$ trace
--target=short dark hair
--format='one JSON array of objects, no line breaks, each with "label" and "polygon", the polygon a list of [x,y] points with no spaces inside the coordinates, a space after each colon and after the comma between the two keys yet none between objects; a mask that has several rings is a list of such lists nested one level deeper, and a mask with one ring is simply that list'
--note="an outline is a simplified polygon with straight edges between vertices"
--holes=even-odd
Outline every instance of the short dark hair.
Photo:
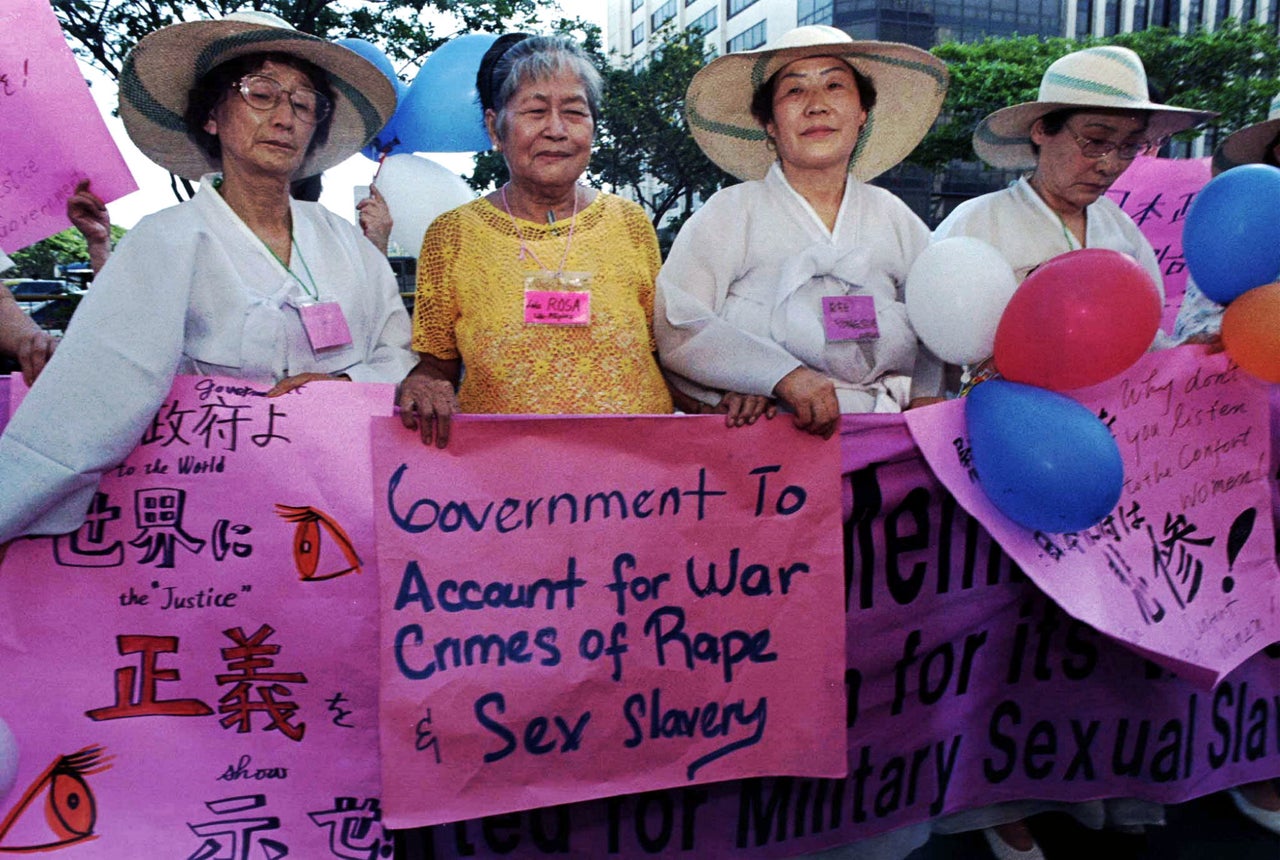
[{"label": "short dark hair", "polygon": [[[1061,132],[1071,118],[1079,113],[1098,113],[1117,112],[1112,109],[1097,107],[1073,107],[1058,109],[1045,114],[1038,119],[1042,124],[1044,133],[1049,136],[1054,136]],[[1040,146],[1030,139],[1029,144],[1033,153],[1038,159],[1040,152]],[[1151,111],[1138,111],[1137,112],[1145,115],[1147,119],[1147,127],[1149,127]],[[1122,108],[1119,112],[1126,113]]]},{"label": "short dark hair", "polygon": [[[752,116],[764,127],[773,120],[773,109],[772,102],[781,69],[763,83],[753,94],[750,106]],[[854,77],[862,109],[868,112],[875,106],[877,95],[873,80],[847,63]]]},{"label": "short dark hair", "polygon": [[[232,59],[218,65],[201,77],[189,92],[184,118],[188,135],[212,160],[221,161],[221,146],[217,136],[205,131],[204,126],[214,110],[226,97],[233,84],[244,76],[258,72],[269,62],[292,67],[306,76],[312,88],[334,101],[334,93],[325,71],[307,60],[290,54],[271,52],[247,54]],[[307,150],[308,155],[327,140],[333,116],[332,111],[316,126]]]}]

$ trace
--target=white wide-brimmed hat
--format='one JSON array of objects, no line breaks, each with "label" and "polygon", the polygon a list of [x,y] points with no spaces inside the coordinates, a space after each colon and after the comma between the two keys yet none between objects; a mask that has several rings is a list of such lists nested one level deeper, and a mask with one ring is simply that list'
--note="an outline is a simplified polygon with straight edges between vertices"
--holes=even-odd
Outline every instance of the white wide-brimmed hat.
[{"label": "white wide-brimmed hat", "polygon": [[1163,105],[1150,101],[1146,72],[1141,60],[1132,50],[1118,46],[1097,46],[1067,54],[1050,65],[1043,75],[1037,100],[997,110],[982,120],[973,134],[973,149],[984,161],[995,167],[1011,169],[1030,169],[1037,163],[1029,133],[1036,120],[1058,109],[1111,109],[1151,112],[1146,133],[1153,141],[1189,129],[1214,117],[1215,113]]},{"label": "white wide-brimmed hat", "polygon": [[315,175],[356,153],[385,125],[395,111],[397,97],[391,82],[377,67],[350,49],[295,30],[289,23],[270,13],[246,10],[218,19],[175,24],[148,34],[129,52],[120,75],[120,114],[130,138],[149,158],[177,175],[193,180],[220,167],[190,135],[184,117],[190,91],[199,79],[220,64],[246,54],[279,53],[302,58],[327,72],[335,96],[328,138],[308,155],[296,175],[300,177]]},{"label": "white wide-brimmed hat", "polygon": [[925,51],[910,45],[875,41],[854,41],[846,32],[830,26],[812,25],[793,29],[763,49],[729,54],[718,58],[695,74],[686,92],[685,116],[698,147],[718,166],[742,180],[763,178],[776,157],[768,145],[766,133],[751,112],[751,101],[757,89],[791,61],[824,55],[841,59],[873,83],[877,96],[849,162],[851,176],[866,182],[904,160],[928,132],[942,105],[949,79],[944,62]]},{"label": "white wide-brimmed hat", "polygon": [[1264,162],[1268,149],[1280,134],[1280,94],[1271,101],[1267,120],[1241,128],[1224,139],[1213,155],[1213,171],[1220,172],[1240,165]]}]

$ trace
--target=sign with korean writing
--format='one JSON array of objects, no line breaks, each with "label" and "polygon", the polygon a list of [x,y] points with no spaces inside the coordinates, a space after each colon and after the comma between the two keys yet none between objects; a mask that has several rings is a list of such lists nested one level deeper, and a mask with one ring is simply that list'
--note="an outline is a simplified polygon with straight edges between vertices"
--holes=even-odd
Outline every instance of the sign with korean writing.
[{"label": "sign with korean writing", "polygon": [[1086,532],[1064,534],[1033,533],[1000,515],[986,498],[963,453],[968,449],[961,400],[910,415],[907,420],[925,457],[960,502],[983,523],[1040,587],[1073,615],[1134,646],[1181,673],[1211,684],[1280,635],[1280,575],[1275,566],[1270,483],[1271,444],[1266,386],[1239,369],[1224,353],[1208,356],[1195,347],[1150,353],[1124,373],[1102,385],[1072,393],[1109,425],[1124,460],[1124,489],[1115,512]]},{"label": "sign with korean writing", "polygon": [[1168,159],[1138,157],[1114,183],[1107,193],[1134,221],[1152,246],[1161,267],[1165,297],[1161,328],[1171,333],[1185,291],[1188,274],[1183,253],[1181,236],[1187,213],[1197,193],[1211,179],[1210,158],[1190,159]]},{"label": "sign with korean writing", "polygon": [[375,422],[373,447],[383,611],[381,709],[384,813],[392,827],[421,825],[633,791],[769,774],[832,776],[844,774],[841,595],[843,591],[837,444],[795,432],[788,421],[764,422],[726,437],[722,419],[549,418],[458,422],[446,451],[427,448],[394,419]]},{"label": "sign with korean writing", "polygon": [[138,189],[109,133],[67,43],[48,0],[6,0],[0,8],[0,249],[13,252],[69,227],[65,204],[79,181],[92,179],[94,193],[109,202]]},{"label": "sign with korean writing", "polygon": [[85,857],[377,857],[392,845],[380,822],[376,744],[376,593],[368,468],[368,415],[391,409],[391,386],[322,385],[272,400],[245,383],[181,377],[134,454],[103,480],[82,528],[66,536],[14,541],[0,567],[0,666],[0,715],[14,732],[21,757],[17,785],[0,803],[0,853],[98,841]]}]

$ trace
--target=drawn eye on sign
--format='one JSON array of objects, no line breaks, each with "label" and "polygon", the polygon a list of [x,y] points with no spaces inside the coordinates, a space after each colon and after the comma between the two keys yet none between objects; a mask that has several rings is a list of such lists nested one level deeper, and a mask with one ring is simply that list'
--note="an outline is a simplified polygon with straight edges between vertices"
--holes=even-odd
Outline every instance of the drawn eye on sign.
[{"label": "drawn eye on sign", "polygon": [[111,759],[100,746],[89,746],[71,754],[61,755],[29,786],[20,799],[0,823],[0,854],[51,852],[96,838],[96,800],[86,778],[109,768]]},{"label": "drawn eye on sign", "polygon": [[[293,553],[296,569],[302,581],[322,581],[337,578],[353,572],[360,573],[362,562],[345,531],[335,520],[325,513],[310,506],[293,506],[276,504],[276,513],[285,520],[296,524],[293,542]],[[335,546],[333,550],[327,549],[330,542]],[[329,541],[324,540],[327,534]]]}]

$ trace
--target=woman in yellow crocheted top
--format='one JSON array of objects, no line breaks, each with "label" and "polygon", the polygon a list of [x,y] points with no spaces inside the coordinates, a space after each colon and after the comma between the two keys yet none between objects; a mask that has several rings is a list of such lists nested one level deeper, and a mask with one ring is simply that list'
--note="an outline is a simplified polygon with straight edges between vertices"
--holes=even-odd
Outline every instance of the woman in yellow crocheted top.
[{"label": "woman in yellow crocheted top", "polygon": [[508,166],[510,181],[495,192],[440,216],[426,232],[420,258],[412,345],[421,360],[401,387],[399,402],[404,426],[419,430],[424,443],[446,446],[453,412],[574,414],[671,413],[673,402],[656,360],[652,323],[654,281],[661,263],[655,234],[644,212],[633,202],[578,184],[589,160],[601,87],[599,75],[576,44],[565,38],[508,34],[496,41],[481,63],[477,84],[489,133]]}]

